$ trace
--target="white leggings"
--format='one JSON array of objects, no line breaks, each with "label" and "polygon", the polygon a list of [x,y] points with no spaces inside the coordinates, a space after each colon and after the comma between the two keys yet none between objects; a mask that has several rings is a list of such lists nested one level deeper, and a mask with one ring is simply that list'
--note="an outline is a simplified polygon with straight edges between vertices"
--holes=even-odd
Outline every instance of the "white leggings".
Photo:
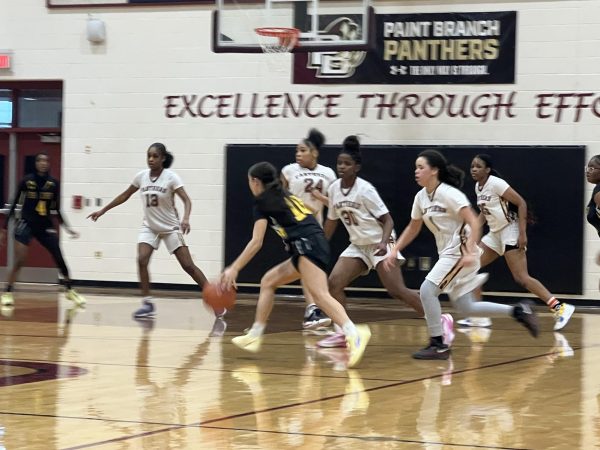
[{"label": "white leggings", "polygon": [[[461,314],[467,316],[492,317],[511,316],[514,307],[496,303],[480,301],[476,301],[473,291],[452,300],[453,307]],[[424,311],[429,333],[433,337],[442,335],[441,312],[441,306],[438,298],[441,292],[438,286],[426,279],[422,284],[420,288],[420,296]]]}]

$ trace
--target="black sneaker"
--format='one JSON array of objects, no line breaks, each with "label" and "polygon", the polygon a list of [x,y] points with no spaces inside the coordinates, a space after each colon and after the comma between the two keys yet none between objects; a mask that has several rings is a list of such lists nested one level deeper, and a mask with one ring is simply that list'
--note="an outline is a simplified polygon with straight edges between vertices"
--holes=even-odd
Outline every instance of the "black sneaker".
[{"label": "black sneaker", "polygon": [[531,307],[531,303],[528,301],[523,301],[514,307],[513,312],[513,317],[527,329],[533,337],[537,337],[539,333],[539,329],[537,317],[535,313]]},{"label": "black sneaker", "polygon": [[332,320],[324,314],[319,307],[315,306],[307,310],[307,313],[304,318],[303,325],[303,329],[308,330],[315,330],[330,327]]},{"label": "black sneaker", "polygon": [[446,360],[450,357],[451,351],[447,345],[437,342],[432,338],[428,346],[412,354],[413,359],[429,360]]},{"label": "black sneaker", "polygon": [[133,315],[134,319],[149,318],[153,318],[155,314],[155,309],[154,305],[151,301],[145,300],[147,301],[143,301],[142,307],[135,311]]}]

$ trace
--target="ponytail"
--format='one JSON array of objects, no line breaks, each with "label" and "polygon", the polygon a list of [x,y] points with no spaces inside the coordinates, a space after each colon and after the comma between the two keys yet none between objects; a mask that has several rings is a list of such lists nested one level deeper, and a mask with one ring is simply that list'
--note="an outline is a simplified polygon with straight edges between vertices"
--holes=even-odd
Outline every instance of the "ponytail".
[{"label": "ponytail", "polygon": [[170,168],[174,160],[174,157],[172,153],[167,150],[165,145],[161,143],[152,143],[154,144],[150,145],[149,149],[153,148],[157,150],[164,158],[163,164],[163,168]]}]

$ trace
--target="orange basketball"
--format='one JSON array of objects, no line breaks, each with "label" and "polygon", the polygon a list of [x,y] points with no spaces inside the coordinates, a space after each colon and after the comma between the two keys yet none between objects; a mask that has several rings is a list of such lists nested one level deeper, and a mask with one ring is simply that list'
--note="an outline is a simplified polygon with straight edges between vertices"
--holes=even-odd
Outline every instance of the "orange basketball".
[{"label": "orange basketball", "polygon": [[202,296],[203,300],[215,310],[219,310],[223,308],[230,310],[234,307],[236,299],[236,293],[235,289],[231,289],[224,291],[218,290],[218,284],[208,283],[203,287]]}]

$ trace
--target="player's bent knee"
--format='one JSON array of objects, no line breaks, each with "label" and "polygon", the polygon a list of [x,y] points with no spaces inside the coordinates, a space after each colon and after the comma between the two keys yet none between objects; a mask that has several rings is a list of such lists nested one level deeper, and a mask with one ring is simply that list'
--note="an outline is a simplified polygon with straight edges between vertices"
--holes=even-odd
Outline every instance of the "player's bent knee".
[{"label": "player's bent knee", "polygon": [[519,275],[518,276],[514,276],[514,281],[519,285],[522,287],[525,287],[529,279],[529,276],[525,276]]},{"label": "player's bent knee", "polygon": [[273,289],[279,286],[279,277],[275,274],[271,272],[267,272],[261,279],[260,281],[260,285],[261,289],[266,289],[268,288]]},{"label": "player's bent knee", "polygon": [[330,276],[328,280],[328,286],[329,290],[332,294],[337,293],[343,292],[344,288],[343,284],[339,278],[337,277],[332,277]]},{"label": "player's bent knee", "polygon": [[142,268],[147,268],[149,263],[149,259],[145,258],[138,258],[137,262],[139,267]]}]

